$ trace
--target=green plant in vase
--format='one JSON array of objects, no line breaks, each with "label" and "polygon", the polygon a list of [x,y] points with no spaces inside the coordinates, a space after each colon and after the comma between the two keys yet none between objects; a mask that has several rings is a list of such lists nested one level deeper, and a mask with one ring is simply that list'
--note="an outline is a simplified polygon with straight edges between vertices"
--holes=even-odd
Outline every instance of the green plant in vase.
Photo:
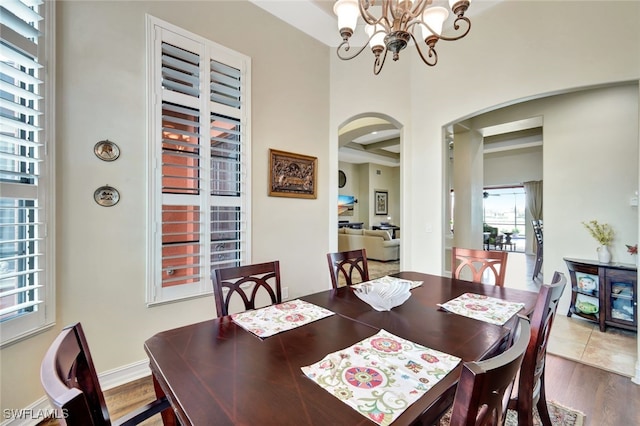
[{"label": "green plant in vase", "polygon": [[613,228],[608,224],[604,223],[600,223],[596,220],[590,220],[592,221],[582,223],[591,235],[600,245],[597,249],[599,263],[609,263],[611,260],[611,255],[608,246],[612,243],[614,236]]}]

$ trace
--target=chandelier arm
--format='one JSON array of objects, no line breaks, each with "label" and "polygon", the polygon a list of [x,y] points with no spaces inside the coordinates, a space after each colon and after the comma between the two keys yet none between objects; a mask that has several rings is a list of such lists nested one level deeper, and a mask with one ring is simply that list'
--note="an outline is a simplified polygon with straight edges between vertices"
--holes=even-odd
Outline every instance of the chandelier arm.
[{"label": "chandelier arm", "polygon": [[[369,12],[369,0],[359,0],[358,3],[361,16],[365,22],[370,25],[375,25],[379,23],[384,16],[384,12],[380,18],[377,18]],[[383,2],[383,10],[384,8],[384,0]],[[365,6],[366,3],[366,8]]]},{"label": "chandelier arm", "polygon": [[[463,29],[463,33],[459,35],[455,36],[449,36],[451,37],[440,35],[439,39],[447,41],[453,41],[458,40],[466,36],[469,32],[471,27],[471,23],[468,17],[463,16],[459,16],[454,22],[453,27],[455,31],[459,31],[460,27],[459,21],[462,21],[466,23],[466,29]],[[424,24],[428,27],[428,25]]]},{"label": "chandelier arm", "polygon": [[414,44],[419,55],[424,63],[429,66],[435,66],[438,60],[438,56],[436,51],[433,45],[427,45],[428,49],[428,58],[433,58],[433,62],[430,62],[425,56],[417,40],[412,33],[409,33],[414,42]]},{"label": "chandelier arm", "polygon": [[382,0],[381,9],[381,16],[389,18],[389,15],[392,19],[391,20],[392,22],[394,18],[395,20],[395,16],[393,8],[393,0]]},{"label": "chandelier arm", "polygon": [[428,6],[434,1],[430,0],[418,0],[414,5],[411,11],[412,18],[413,17],[419,17],[423,13],[427,6]]},{"label": "chandelier arm", "polygon": [[393,6],[393,2],[388,0],[383,0],[382,13],[382,15],[387,15],[387,10],[388,8],[388,13],[391,17],[394,22],[398,19],[397,11]]},{"label": "chandelier arm", "polygon": [[382,69],[384,65],[387,55],[388,51],[385,47],[384,51],[384,55],[382,59],[382,61],[380,61],[380,57],[379,55],[375,57],[374,63],[374,67],[373,69],[374,75],[378,75]]},{"label": "chandelier arm", "polygon": [[[368,42],[360,48],[354,54],[350,55],[346,55],[346,54],[350,49],[350,45],[348,41],[344,41],[337,47],[336,52],[338,57],[342,60],[350,60],[358,56],[367,46]],[[343,51],[343,53],[341,53],[341,48]]]},{"label": "chandelier arm", "polygon": [[402,15],[401,19],[401,23],[400,28],[407,27],[407,26],[415,17],[412,13],[411,11],[407,11]]},{"label": "chandelier arm", "polygon": [[[383,0],[382,12],[383,16],[387,14],[387,8],[388,10],[388,15],[390,15],[393,21],[401,20],[401,22],[407,22],[414,17],[418,15],[414,12],[418,9],[418,6],[426,0],[420,0],[411,8],[402,9],[394,7],[394,3],[404,3],[407,0],[396,0],[396,2],[392,0]],[[404,18],[407,16],[411,17],[408,19]]]},{"label": "chandelier arm", "polygon": [[401,14],[397,14],[398,10],[392,7],[393,4],[390,4],[389,8],[390,14],[395,22],[398,21],[400,22],[399,28],[395,29],[401,29],[413,20],[416,19],[420,19],[421,16],[424,10],[428,5],[432,3],[432,0],[419,0],[415,2],[412,8],[404,9]]}]

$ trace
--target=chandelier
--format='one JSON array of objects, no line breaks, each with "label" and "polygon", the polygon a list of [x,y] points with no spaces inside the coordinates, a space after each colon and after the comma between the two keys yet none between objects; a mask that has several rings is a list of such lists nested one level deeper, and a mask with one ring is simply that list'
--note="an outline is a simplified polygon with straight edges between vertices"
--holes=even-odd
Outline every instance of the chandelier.
[{"label": "chandelier", "polygon": [[[438,59],[435,47],[438,40],[452,41],[461,39],[468,34],[471,26],[470,20],[464,14],[472,0],[449,0],[449,6],[455,17],[453,24],[454,34],[446,36],[442,35],[442,28],[449,15],[449,10],[439,6],[431,6],[433,0],[337,0],[334,6],[334,12],[338,17],[338,29],[344,41],[336,48],[339,59],[348,60],[355,58],[366,48],[367,44],[351,55],[349,40],[353,33],[360,15],[366,24],[365,31],[369,37],[368,42],[374,55],[374,74],[378,75],[383,66],[388,53],[392,52],[394,61],[399,60],[399,54],[412,40],[423,62],[429,66],[435,66]],[[420,28],[421,36],[415,35]]]}]

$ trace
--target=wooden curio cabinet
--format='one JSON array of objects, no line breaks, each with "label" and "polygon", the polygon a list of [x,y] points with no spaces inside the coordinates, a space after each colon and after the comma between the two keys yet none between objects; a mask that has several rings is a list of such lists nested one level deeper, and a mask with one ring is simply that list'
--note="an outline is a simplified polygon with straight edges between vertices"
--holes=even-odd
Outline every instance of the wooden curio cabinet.
[{"label": "wooden curio cabinet", "polygon": [[605,331],[606,327],[610,326],[637,331],[638,322],[637,295],[637,266],[630,264],[616,263],[604,264],[591,260],[564,258],[568,268],[571,280],[571,303],[567,316],[576,315],[598,323],[601,331]]}]

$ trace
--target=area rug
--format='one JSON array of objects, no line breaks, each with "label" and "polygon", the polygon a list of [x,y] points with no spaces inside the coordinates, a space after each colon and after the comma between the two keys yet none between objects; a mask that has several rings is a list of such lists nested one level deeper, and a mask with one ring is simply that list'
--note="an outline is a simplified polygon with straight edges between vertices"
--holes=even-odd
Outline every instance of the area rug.
[{"label": "area rug", "polygon": [[[371,280],[379,278],[395,273],[399,272],[399,260],[397,261],[382,262],[380,261],[368,260],[368,265],[369,279]],[[346,283],[343,275],[341,273],[338,278],[338,286],[341,287],[345,285]],[[354,284],[358,282],[356,277],[356,280],[352,283]],[[355,276],[358,277],[357,273]]]},{"label": "area rug", "polygon": [[369,278],[374,279],[382,277],[391,274],[399,272],[399,261],[380,262],[378,261],[368,260],[368,264]]},{"label": "area rug", "polygon": [[[548,407],[551,420],[554,426],[583,426],[586,418],[585,414],[579,411],[564,406],[554,401],[548,401]],[[517,412],[513,410],[508,410],[504,426],[518,426],[517,416]],[[446,413],[440,421],[440,426],[447,426],[450,422],[450,412]],[[542,424],[538,414],[537,409],[534,408],[534,417],[533,422],[534,426],[541,426]]]}]

